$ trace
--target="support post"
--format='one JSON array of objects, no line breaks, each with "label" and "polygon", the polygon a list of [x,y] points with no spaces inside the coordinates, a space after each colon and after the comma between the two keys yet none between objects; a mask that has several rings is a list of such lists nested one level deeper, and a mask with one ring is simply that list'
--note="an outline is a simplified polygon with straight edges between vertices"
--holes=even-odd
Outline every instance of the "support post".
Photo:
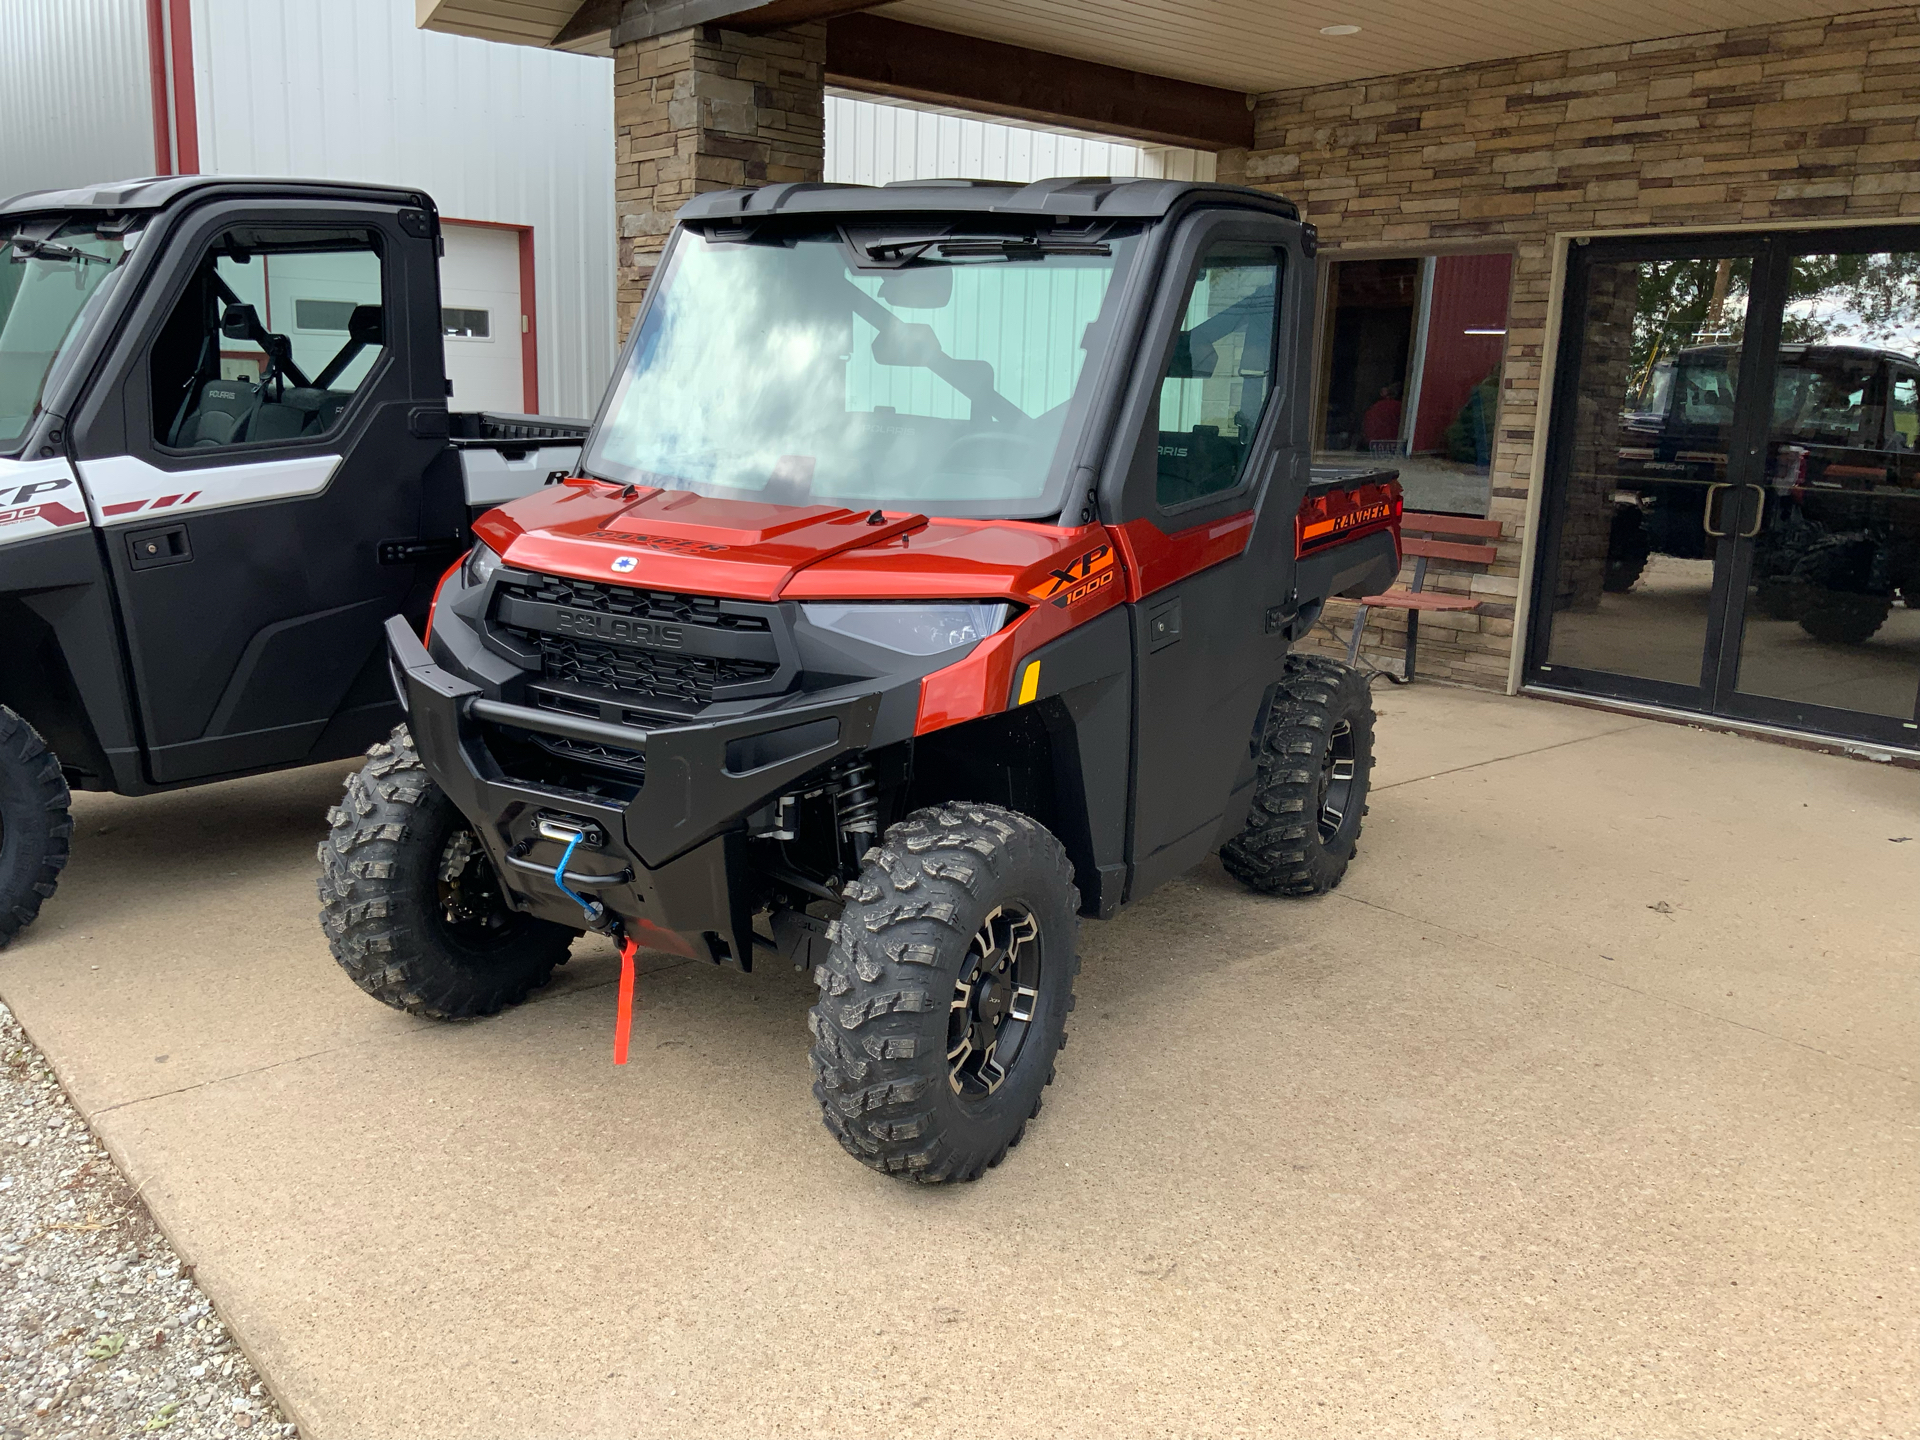
[{"label": "support post", "polygon": [[822,179],[824,160],[825,23],[811,22],[749,35],[710,25],[670,32],[615,46],[615,180],[620,331],[623,337],[633,322],[679,208],[697,193],[737,186]]}]

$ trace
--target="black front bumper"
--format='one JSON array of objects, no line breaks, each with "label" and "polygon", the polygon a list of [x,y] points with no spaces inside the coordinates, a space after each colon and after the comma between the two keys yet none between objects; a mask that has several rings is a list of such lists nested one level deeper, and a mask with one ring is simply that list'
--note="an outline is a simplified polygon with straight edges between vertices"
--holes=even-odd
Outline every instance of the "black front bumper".
[{"label": "black front bumper", "polygon": [[[596,826],[605,842],[576,847],[566,873],[567,885],[638,926],[644,944],[668,941],[651,930],[673,932],[695,956],[750,964],[756,891],[748,883],[747,817],[849,754],[868,748],[890,684],[883,682],[781,698],[747,715],[646,729],[495,700],[437,663],[401,617],[386,626],[391,661],[417,749],[431,777],[474,825],[516,910],[559,923],[582,927],[585,913],[554,881],[565,846],[538,833],[541,819]],[[645,754],[645,782],[627,804],[506,774],[486,739],[491,727],[603,744]],[[917,675],[897,682],[919,689]]]}]

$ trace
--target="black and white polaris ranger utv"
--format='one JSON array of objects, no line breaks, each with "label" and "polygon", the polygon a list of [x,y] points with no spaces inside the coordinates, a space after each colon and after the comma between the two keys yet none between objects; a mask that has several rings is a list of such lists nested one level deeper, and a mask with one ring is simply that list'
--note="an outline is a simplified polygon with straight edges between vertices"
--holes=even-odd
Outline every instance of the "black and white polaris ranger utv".
[{"label": "black and white polaris ranger utv", "polygon": [[0,947],[33,919],[68,857],[68,787],[139,794],[357,754],[400,718],[385,664],[382,623],[397,612],[423,621],[436,579],[470,543],[469,518],[573,466],[585,423],[449,412],[438,279],[439,220],[421,191],[330,182],[173,177],[24,195],[0,203]]}]

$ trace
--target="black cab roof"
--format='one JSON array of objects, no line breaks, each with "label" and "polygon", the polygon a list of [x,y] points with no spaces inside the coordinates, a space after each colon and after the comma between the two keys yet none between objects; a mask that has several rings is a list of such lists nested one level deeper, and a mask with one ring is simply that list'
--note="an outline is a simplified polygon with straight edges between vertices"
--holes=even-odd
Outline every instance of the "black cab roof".
[{"label": "black cab roof", "polygon": [[1027,183],[977,180],[921,180],[878,186],[817,182],[790,183],[710,192],[693,197],[679,212],[680,221],[696,223],[790,215],[973,213],[1013,216],[1053,216],[1082,219],[1156,219],[1196,199],[1263,210],[1297,220],[1298,208],[1287,199],[1263,191],[1214,183],[1156,179],[1099,177],[1060,177]]},{"label": "black cab roof", "polygon": [[111,213],[158,211],[206,191],[243,197],[282,198],[290,195],[320,199],[369,200],[433,210],[433,203],[424,191],[386,185],[318,179],[208,175],[146,177],[98,183],[69,189],[22,192],[0,202],[0,216],[55,212],[88,212]]}]

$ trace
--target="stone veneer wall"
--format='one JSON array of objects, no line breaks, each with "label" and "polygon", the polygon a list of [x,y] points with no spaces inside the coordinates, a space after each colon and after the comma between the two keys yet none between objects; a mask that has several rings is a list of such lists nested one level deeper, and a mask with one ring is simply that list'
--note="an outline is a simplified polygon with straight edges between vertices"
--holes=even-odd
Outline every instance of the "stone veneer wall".
[{"label": "stone veneer wall", "polygon": [[[1421,621],[1420,671],[1492,687],[1504,686],[1512,645],[1524,523],[1542,401],[1540,385],[1551,286],[1552,236],[1565,232],[1920,216],[1920,17],[1911,7],[1497,62],[1261,96],[1256,111],[1256,149],[1222,156],[1221,177],[1280,191],[1299,202],[1330,248],[1411,253],[1427,246],[1512,245],[1516,256],[1492,486],[1494,514],[1506,527],[1491,573],[1450,573],[1437,561],[1428,584],[1486,596],[1478,614],[1426,614]],[[1396,664],[1405,633],[1402,614],[1374,611],[1365,648],[1370,658]],[[1353,609],[1342,605],[1329,615],[1344,637]]]},{"label": "stone veneer wall", "polygon": [[825,24],[816,22],[750,35],[706,25],[616,47],[614,58],[619,329],[623,339],[632,323],[678,209],[697,193],[736,186],[822,179],[824,159],[824,108]]}]

